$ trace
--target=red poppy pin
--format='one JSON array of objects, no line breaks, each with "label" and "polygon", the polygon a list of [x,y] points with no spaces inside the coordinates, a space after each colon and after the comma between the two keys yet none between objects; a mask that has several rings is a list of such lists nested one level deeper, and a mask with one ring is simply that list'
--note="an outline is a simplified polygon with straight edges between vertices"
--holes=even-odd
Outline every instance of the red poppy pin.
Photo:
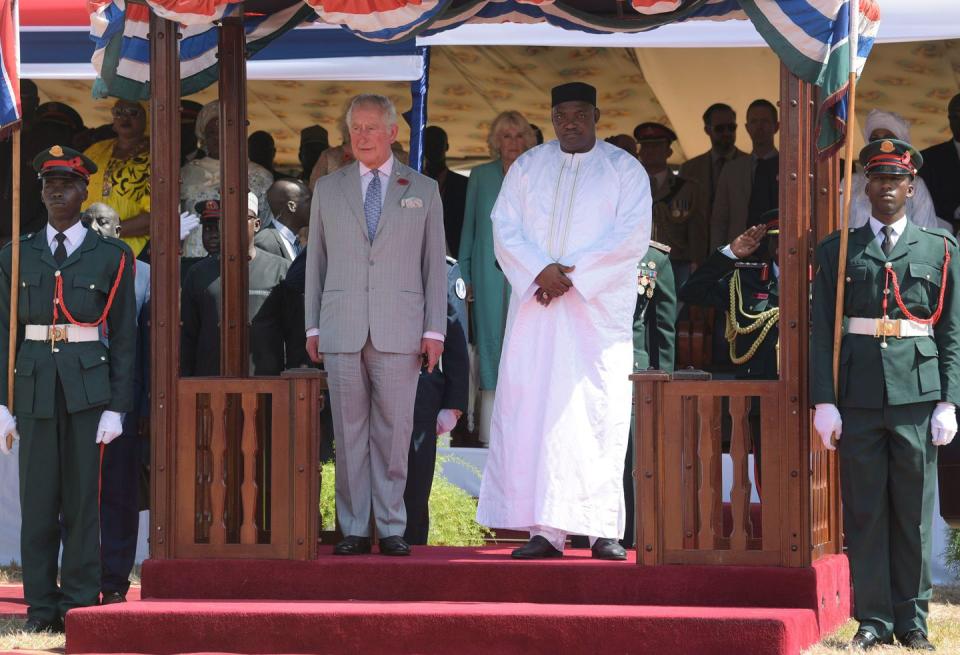
[{"label": "red poppy pin", "polygon": [[405,178],[398,178],[397,180],[397,184],[403,186],[405,186],[409,184],[409,180]]}]

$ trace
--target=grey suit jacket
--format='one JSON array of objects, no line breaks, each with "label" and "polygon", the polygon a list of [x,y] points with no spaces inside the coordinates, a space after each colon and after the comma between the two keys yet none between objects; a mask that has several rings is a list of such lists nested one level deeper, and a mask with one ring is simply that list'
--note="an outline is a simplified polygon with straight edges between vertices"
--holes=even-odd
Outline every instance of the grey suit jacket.
[{"label": "grey suit jacket", "polygon": [[270,253],[283,258],[288,261],[293,261],[283,243],[284,240],[272,222],[271,225],[263,228],[255,234],[254,242],[255,246]]},{"label": "grey suit jacket", "polygon": [[710,241],[712,250],[728,244],[746,230],[753,179],[753,156],[745,156],[730,161],[723,169],[718,180],[717,191],[711,215]]},{"label": "grey suit jacket", "polygon": [[305,283],[305,326],[319,329],[319,350],[323,353],[353,353],[362,350],[368,335],[377,351],[396,353],[418,353],[424,331],[446,334],[446,249],[442,206],[436,182],[395,160],[392,173],[386,188],[384,205],[373,242],[368,239],[362,196],[359,168],[356,162],[319,179],[315,185],[311,209]]},{"label": "grey suit jacket", "polygon": [[[713,165],[711,151],[710,150],[688,160],[681,165],[679,171],[680,176],[697,182],[702,190],[706,201],[706,212],[705,223],[709,230],[712,225],[713,198],[710,198],[711,190],[713,183]],[[735,148],[730,160],[731,161],[747,157],[747,153]],[[705,247],[714,241],[711,236]],[[717,195],[715,188],[712,194]]]}]

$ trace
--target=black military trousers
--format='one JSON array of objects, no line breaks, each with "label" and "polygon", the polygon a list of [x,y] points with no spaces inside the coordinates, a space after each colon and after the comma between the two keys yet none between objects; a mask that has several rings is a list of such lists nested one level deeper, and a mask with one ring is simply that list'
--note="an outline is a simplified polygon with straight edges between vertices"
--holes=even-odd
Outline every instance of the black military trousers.
[{"label": "black military trousers", "polygon": [[407,478],[404,493],[404,500],[407,516],[404,540],[413,545],[426,545],[429,531],[429,511],[428,506],[435,469],[437,445],[436,422],[419,424],[415,423],[409,448]]},{"label": "black military trousers", "polygon": [[[45,623],[54,622],[72,608],[98,604],[100,588],[99,521],[98,508],[99,463],[99,446],[96,442],[96,433],[103,407],[68,413],[62,385],[57,379],[53,419],[18,418],[18,429],[21,437],[19,460],[21,514],[21,551],[24,593],[29,618]],[[61,567],[61,585],[57,584],[58,560],[61,541],[61,514],[63,519],[63,551]]]},{"label": "black military trousers", "polygon": [[105,449],[102,465],[101,482],[102,491],[100,507],[101,561],[102,572],[101,589],[104,593],[115,592],[125,595],[129,588],[129,576],[135,561],[139,523],[139,490],[143,441],[137,432],[136,417],[130,414],[125,418],[123,434],[110,443]]},{"label": "black military trousers", "polygon": [[899,637],[916,628],[927,634],[926,622],[932,590],[930,569],[931,533],[937,474],[937,451],[930,438],[930,419],[935,402],[925,402],[874,409],[840,408],[844,428],[838,446],[845,532],[854,590],[854,615],[863,626],[884,639],[893,633]]}]

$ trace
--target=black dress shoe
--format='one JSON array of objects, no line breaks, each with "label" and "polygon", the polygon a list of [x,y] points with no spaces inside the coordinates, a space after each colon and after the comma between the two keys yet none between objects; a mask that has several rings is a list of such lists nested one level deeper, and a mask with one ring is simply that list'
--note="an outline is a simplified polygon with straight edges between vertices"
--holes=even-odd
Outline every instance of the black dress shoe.
[{"label": "black dress shoe", "polygon": [[893,643],[891,638],[881,639],[871,632],[862,628],[857,631],[850,643],[850,650],[862,650],[866,651],[881,645],[889,645]]},{"label": "black dress shoe", "polygon": [[42,621],[34,618],[29,618],[21,631],[28,633],[64,633],[64,625],[61,619],[57,618],[49,622]]},{"label": "black dress shoe", "polygon": [[401,536],[396,535],[380,539],[379,544],[379,550],[382,555],[395,556],[407,556],[411,554],[411,549]]},{"label": "black dress shoe", "polygon": [[101,605],[108,605],[126,602],[125,594],[118,592],[115,591],[111,592],[103,592],[102,595]]},{"label": "black dress shoe", "polygon": [[935,647],[929,642],[926,635],[919,628],[906,633],[903,637],[897,638],[902,646],[910,650],[927,651],[936,651]]},{"label": "black dress shoe", "polygon": [[557,558],[563,556],[563,552],[554,548],[543,536],[537,535],[529,540],[527,544],[512,551],[511,558],[520,559],[536,559]]},{"label": "black dress shoe", "polygon": [[626,560],[627,555],[625,549],[621,546],[617,540],[610,538],[597,538],[591,549],[593,558],[605,560]]},{"label": "black dress shoe", "polygon": [[348,536],[336,545],[333,552],[336,555],[354,555],[369,554],[371,551],[371,539],[368,537]]}]

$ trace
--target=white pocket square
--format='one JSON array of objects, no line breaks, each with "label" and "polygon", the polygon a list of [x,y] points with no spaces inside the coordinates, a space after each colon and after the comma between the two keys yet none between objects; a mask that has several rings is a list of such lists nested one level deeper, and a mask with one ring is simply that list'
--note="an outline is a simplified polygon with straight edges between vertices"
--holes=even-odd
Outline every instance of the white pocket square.
[{"label": "white pocket square", "polygon": [[410,198],[405,198],[401,199],[401,207],[406,208],[423,208],[423,199],[416,197],[412,197]]}]

